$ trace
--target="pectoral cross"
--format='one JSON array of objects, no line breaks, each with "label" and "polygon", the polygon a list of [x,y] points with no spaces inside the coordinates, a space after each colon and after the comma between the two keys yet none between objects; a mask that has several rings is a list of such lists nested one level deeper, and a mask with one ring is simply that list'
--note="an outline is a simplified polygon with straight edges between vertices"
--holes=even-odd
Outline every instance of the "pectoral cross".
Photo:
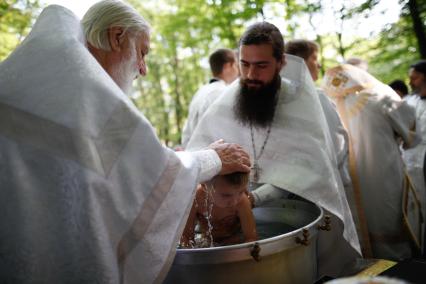
[{"label": "pectoral cross", "polygon": [[261,170],[257,162],[258,161],[254,161],[254,163],[251,169],[253,172],[253,181],[254,183],[258,183],[261,171]]}]

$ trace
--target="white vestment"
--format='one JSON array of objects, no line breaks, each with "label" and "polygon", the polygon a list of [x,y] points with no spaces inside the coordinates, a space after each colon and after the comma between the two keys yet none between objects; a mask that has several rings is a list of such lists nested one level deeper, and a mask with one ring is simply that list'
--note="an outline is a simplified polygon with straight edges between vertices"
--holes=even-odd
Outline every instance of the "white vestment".
[{"label": "white vestment", "polygon": [[202,173],[207,180],[221,170],[213,160],[206,164],[199,155],[212,155],[211,150],[194,153],[182,152],[178,155],[161,145],[153,128],[87,50],[79,20],[68,10],[59,6],[49,6],[41,14],[27,38],[0,66],[0,209],[0,279],[6,283],[150,283],[163,281],[173,259],[176,247],[191,207],[194,190]]},{"label": "white vestment", "polygon": [[[424,161],[426,150],[426,100],[421,98],[417,95],[416,95],[418,99],[414,102],[416,117],[416,130],[417,134],[421,137],[421,142],[414,147],[409,149],[406,149],[403,154],[403,157],[406,164],[408,173],[421,197],[425,210],[426,196],[424,194],[426,190],[424,172]],[[426,212],[422,213],[426,214]]]},{"label": "white vestment", "polygon": [[[336,247],[343,249],[344,245],[340,246],[340,243],[345,243],[348,250],[352,248],[353,252],[360,251],[358,239],[350,211],[336,165],[337,164],[332,142],[324,114],[311,77],[302,59],[291,55],[286,55],[287,63],[282,74],[283,78],[276,111],[269,136],[262,155],[258,162],[261,170],[259,183],[265,186],[272,186],[292,192],[321,206],[342,221],[344,225],[344,239],[341,231],[337,239],[333,240]],[[253,162],[253,148],[250,127],[242,126],[236,119],[233,108],[239,88],[239,83],[237,79],[207,111],[201,120],[188,145],[188,149],[198,149],[222,137],[225,141],[239,143],[251,156]],[[325,255],[320,256],[319,265],[319,274],[337,275],[350,259],[347,255],[340,258],[340,250],[334,252],[330,251]],[[257,154],[265,140],[265,130],[253,128],[253,134]]]},{"label": "white vestment", "polygon": [[[403,220],[403,197],[405,185],[404,167],[396,138],[400,137],[407,147],[413,144],[415,135],[410,129],[414,124],[414,110],[405,102],[401,101],[400,97],[389,87],[377,80],[365,71],[350,65],[344,65],[328,70],[324,79],[324,91],[335,100],[339,112],[348,131],[351,145],[350,158],[350,168],[353,185],[353,200],[357,209],[357,217],[359,228],[364,228],[359,234],[364,253],[369,250],[373,257],[391,259],[403,259],[411,256],[410,241]],[[419,204],[409,205],[410,208]]]},{"label": "white vestment", "polygon": [[333,146],[336,157],[337,166],[339,170],[340,176],[345,189],[351,188],[351,181],[350,176],[348,170],[349,146],[349,139],[348,134],[344,126],[334,103],[324,92],[322,89],[317,89],[319,100],[321,104],[330,132],[331,139],[333,143]]},{"label": "white vestment", "polygon": [[415,93],[411,94],[409,94],[403,97],[403,100],[407,102],[410,106],[416,107],[417,103],[420,99],[419,95]]},{"label": "white vestment", "polygon": [[183,129],[182,136],[182,146],[185,147],[190,139],[199,121],[204,114],[208,108],[219,96],[226,88],[226,84],[224,80],[219,80],[203,86],[197,91],[192,100],[189,108],[188,117]]}]

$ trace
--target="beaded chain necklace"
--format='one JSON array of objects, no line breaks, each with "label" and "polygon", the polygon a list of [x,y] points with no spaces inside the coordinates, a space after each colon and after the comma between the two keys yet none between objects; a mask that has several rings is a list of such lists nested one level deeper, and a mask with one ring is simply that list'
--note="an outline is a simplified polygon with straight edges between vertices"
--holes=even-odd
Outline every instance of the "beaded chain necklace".
[{"label": "beaded chain necklace", "polygon": [[253,153],[253,165],[251,169],[253,170],[252,180],[254,183],[258,183],[262,170],[261,169],[258,162],[264,152],[265,147],[268,141],[270,135],[272,123],[269,125],[267,131],[265,139],[261,148],[258,155],[257,156],[256,149],[256,148],[254,140],[253,127],[251,122],[250,125],[250,129],[252,145]]}]

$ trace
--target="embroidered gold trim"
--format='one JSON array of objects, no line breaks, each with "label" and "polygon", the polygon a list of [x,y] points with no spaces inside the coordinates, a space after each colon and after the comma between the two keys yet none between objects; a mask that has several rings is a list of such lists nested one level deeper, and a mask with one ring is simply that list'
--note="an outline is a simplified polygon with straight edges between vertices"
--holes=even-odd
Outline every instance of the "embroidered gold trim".
[{"label": "embroidered gold trim", "polygon": [[[350,131],[348,131],[349,141],[349,172],[352,179],[353,188],[354,194],[354,200],[358,216],[361,239],[360,241],[362,253],[365,258],[372,258],[372,251],[369,234],[367,222],[363,205],[362,200],[362,196],[359,178],[356,167],[356,160],[353,148],[353,145]],[[345,103],[344,98],[337,98],[337,106],[338,110],[342,117],[343,123],[347,130],[349,125],[348,122],[348,116],[344,105]]]}]

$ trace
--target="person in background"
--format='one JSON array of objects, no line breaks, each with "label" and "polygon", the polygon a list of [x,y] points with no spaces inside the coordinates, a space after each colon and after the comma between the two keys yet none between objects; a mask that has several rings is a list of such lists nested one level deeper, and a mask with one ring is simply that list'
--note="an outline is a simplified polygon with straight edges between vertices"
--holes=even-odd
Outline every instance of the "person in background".
[{"label": "person in background", "polygon": [[420,98],[419,95],[420,88],[424,81],[426,81],[426,60],[421,60],[411,65],[409,69],[409,84],[411,89],[411,93],[404,97],[404,100],[406,100],[408,104],[414,107],[416,107],[417,104]]},{"label": "person in background", "polygon": [[89,9],[81,21],[70,11],[54,4],[43,10],[30,33],[18,48],[0,64],[0,158],[1,209],[0,222],[5,229],[0,230],[0,279],[5,283],[147,283],[162,282],[169,269],[191,205],[196,185],[217,175],[238,171],[250,172],[249,156],[240,146],[219,141],[199,151],[177,153],[161,144],[152,126],[126,95],[130,95],[133,80],[147,73],[145,60],[150,48],[151,27],[134,8],[121,1],[105,0],[96,3]]},{"label": "person in background", "polygon": [[182,247],[200,247],[199,244],[194,243],[195,233],[195,226],[197,222],[199,223],[202,242],[201,247],[205,247],[236,244],[243,242],[249,242],[257,240],[256,226],[249,199],[247,195],[249,175],[246,173],[235,172],[227,175],[217,176],[210,181],[203,183],[198,187],[193,205],[180,242]]},{"label": "person in background", "polygon": [[[381,258],[399,261],[413,256],[416,251],[411,248],[415,246],[419,249],[421,239],[418,233],[421,226],[418,219],[413,223],[404,216],[419,216],[420,206],[412,206],[405,209],[401,206],[404,196],[414,194],[413,188],[407,181],[399,148],[399,138],[402,142],[405,149],[415,146],[415,133],[411,130],[415,121],[414,110],[405,102],[388,86],[379,81],[363,69],[348,64],[344,64],[327,70],[323,82],[324,92],[335,101],[340,115],[349,134],[350,140],[349,168],[353,184],[353,192],[356,209],[354,213],[361,226],[367,229],[362,230],[365,250],[370,250],[372,258]],[[425,193],[420,192],[423,199]]]},{"label": "person in background", "polygon": [[398,79],[393,81],[388,85],[403,99],[406,96],[408,95],[408,88],[404,81]]},{"label": "person in background", "polygon": [[421,85],[419,89],[419,95],[421,99],[422,99],[426,98],[426,79]]},{"label": "person in background", "polygon": [[182,134],[182,147],[186,146],[201,117],[207,109],[218,97],[230,83],[231,83],[238,77],[239,73],[236,54],[232,49],[219,49],[210,54],[209,61],[210,67],[213,77],[208,84],[204,85],[197,91],[192,100],[189,107],[188,118],[184,126]]},{"label": "person in background", "polygon": [[316,42],[308,40],[301,39],[289,40],[285,45],[285,53],[297,56],[303,58],[312,78],[314,82],[318,80],[321,66],[319,63],[318,58],[319,46]]},{"label": "person in background", "polygon": [[[421,142],[414,147],[406,150],[403,153],[403,158],[406,164],[408,173],[418,192],[426,191],[426,184],[425,180],[426,176],[426,94],[425,90],[426,86],[426,60],[421,60],[411,65],[409,72],[409,82],[412,92],[403,99],[415,108],[416,124],[412,126],[420,136]],[[423,256],[426,256],[426,247],[424,244],[423,249]],[[426,211],[426,207],[422,210]]]}]

